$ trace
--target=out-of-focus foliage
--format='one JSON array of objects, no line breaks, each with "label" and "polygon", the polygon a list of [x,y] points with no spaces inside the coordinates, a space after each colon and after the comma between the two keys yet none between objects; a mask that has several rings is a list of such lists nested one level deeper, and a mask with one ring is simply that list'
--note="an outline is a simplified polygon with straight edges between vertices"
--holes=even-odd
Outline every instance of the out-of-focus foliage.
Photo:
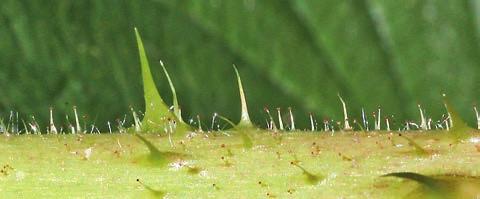
[{"label": "out-of-focus foliage", "polygon": [[259,123],[264,122],[263,107],[294,107],[298,122],[307,123],[307,112],[314,112],[320,120],[326,117],[340,119],[341,111],[337,91],[345,98],[352,116],[358,118],[362,106],[371,114],[380,104],[384,114],[395,115],[396,123],[418,118],[416,104],[421,103],[429,115],[437,119],[445,112],[440,97],[442,92],[446,92],[465,118],[473,120],[472,103],[477,102],[480,89],[480,4],[475,1],[462,0],[445,2],[429,0],[388,1],[378,0],[325,0],[319,1],[297,0],[249,0],[169,1],[165,0],[135,1],[73,1],[2,0],[0,4],[0,111],[4,113],[14,109],[28,115],[34,114],[38,120],[46,121],[49,105],[55,108],[57,118],[69,113],[73,105],[77,105],[82,114],[104,128],[106,121],[123,117],[130,105],[139,110],[143,105],[140,70],[133,28],[139,27],[157,84],[166,101],[171,104],[169,87],[158,63],[160,59],[164,61],[176,86],[185,119],[199,114],[205,119],[215,111],[234,119],[239,119],[240,108],[234,72],[231,65],[236,63],[242,76],[252,118]]}]

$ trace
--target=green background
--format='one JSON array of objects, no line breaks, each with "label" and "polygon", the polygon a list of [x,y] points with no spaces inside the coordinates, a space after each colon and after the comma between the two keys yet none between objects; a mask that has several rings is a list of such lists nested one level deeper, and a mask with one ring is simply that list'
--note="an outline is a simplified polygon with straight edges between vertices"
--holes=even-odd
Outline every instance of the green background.
[{"label": "green background", "polygon": [[297,117],[297,122],[306,127],[309,112],[313,112],[319,120],[327,117],[337,120],[341,120],[341,106],[336,93],[342,94],[354,119],[359,117],[362,106],[370,115],[380,104],[384,114],[393,115],[397,124],[407,120],[419,121],[417,103],[422,104],[429,116],[436,120],[445,112],[441,100],[441,93],[445,92],[471,125],[475,119],[471,105],[479,101],[480,83],[480,2],[471,0],[442,1],[333,0],[310,1],[306,0],[234,0],[179,1],[73,0],[45,1],[39,0],[2,0],[0,4],[0,110],[5,118],[10,110],[19,111],[23,117],[34,115],[43,125],[47,119],[49,106],[54,106],[57,120],[63,120],[75,104],[88,122],[94,122],[105,130],[107,120],[112,121],[129,113],[129,105],[140,111],[143,105],[140,69],[133,28],[137,26],[142,35],[158,87],[167,102],[171,104],[169,87],[157,60],[163,60],[173,79],[186,120],[198,114],[207,121],[214,111],[237,121],[240,109],[237,86],[231,64],[237,64],[243,79],[251,115],[257,123],[263,124],[266,118],[262,107],[292,107]]}]

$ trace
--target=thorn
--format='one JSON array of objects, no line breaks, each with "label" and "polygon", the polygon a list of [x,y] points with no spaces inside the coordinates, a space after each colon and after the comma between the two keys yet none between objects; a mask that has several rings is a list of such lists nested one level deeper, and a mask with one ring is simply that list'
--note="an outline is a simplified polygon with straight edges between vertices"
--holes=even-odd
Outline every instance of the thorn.
[{"label": "thorn", "polygon": [[443,113],[442,118],[443,118],[441,122],[441,123],[445,123],[445,128],[448,132],[450,128],[448,118],[448,114],[446,117]]},{"label": "thorn", "polygon": [[387,116],[385,119],[386,121],[387,131],[390,131],[390,124],[389,119]]},{"label": "thorn", "polygon": [[[135,29],[135,34],[137,42],[139,56],[141,69],[141,73],[143,84],[143,90],[145,105],[145,111],[144,116],[142,120],[142,130],[148,132],[153,131],[157,131],[162,128],[168,128],[165,123],[165,118],[175,118],[175,120],[180,121],[175,114],[171,112],[159,93],[152,75],[148,61],[148,57],[147,57],[141,37],[137,29]],[[189,126],[182,123],[180,130],[182,130],[181,134],[182,133],[189,129]]]},{"label": "thorn", "polygon": [[462,140],[467,139],[470,135],[467,133],[472,130],[462,119],[461,117],[451,104],[449,103],[448,99],[447,99],[444,94],[443,101],[448,113],[449,125],[449,130],[451,131],[450,136],[455,141],[453,142],[458,143]]},{"label": "thorn", "polygon": [[288,109],[290,117],[291,128],[290,129],[291,131],[295,131],[295,127],[294,118],[291,107],[288,107]]},{"label": "thorn", "polygon": [[19,125],[18,127],[19,123],[19,114],[20,113],[16,112],[16,130],[17,134],[20,134]]},{"label": "thorn", "polygon": [[358,123],[356,119],[354,119],[353,122],[353,124],[357,126],[360,130],[362,132],[366,132],[363,126],[359,123]]},{"label": "thorn", "polygon": [[75,131],[75,127],[72,125],[70,125],[71,134],[75,134],[76,132]]},{"label": "thorn", "polygon": [[[448,124],[447,125],[447,130],[449,130],[449,128],[453,127],[452,116],[451,114],[450,116],[450,111],[448,111],[448,106],[446,100],[444,100],[443,105],[445,106],[445,109],[447,109],[447,116],[448,114],[447,120]],[[443,99],[445,99],[447,96],[444,92],[442,95]]]},{"label": "thorn", "polygon": [[107,123],[107,124],[109,131],[110,135],[112,133],[111,124],[109,120]]},{"label": "thorn", "polygon": [[447,115],[448,115],[447,119],[448,123],[447,128],[448,131],[450,127],[451,128],[453,127],[453,123],[452,119],[451,114],[448,108],[449,108],[447,104],[447,101],[445,100],[446,98],[446,94],[444,93],[443,92],[442,96],[444,99],[444,105],[447,110]]},{"label": "thorn", "polygon": [[315,127],[315,123],[313,118],[313,114],[311,113],[309,113],[310,122],[311,126],[311,131],[315,131],[316,130]]},{"label": "thorn", "polygon": [[170,88],[172,93],[173,104],[174,110],[174,114],[181,123],[185,123],[184,122],[181,115],[181,110],[179,106],[178,99],[177,97],[175,88],[167,70],[166,69],[162,60],[160,60],[160,65],[161,65],[167,79],[169,83]]},{"label": "thorn", "polygon": [[272,116],[271,115],[269,110],[266,106],[264,109],[267,114],[269,118],[268,128],[271,130],[273,130],[275,133],[277,130],[277,128]]},{"label": "thorn", "polygon": [[211,124],[211,130],[215,130],[214,129],[215,120],[218,114],[216,113],[214,113],[212,117]]},{"label": "thorn", "polygon": [[117,128],[120,134],[121,133],[125,133],[126,131],[124,127],[125,122],[126,118],[126,116],[125,114],[123,120],[118,119],[116,120],[117,122]]},{"label": "thorn", "polygon": [[344,121],[344,129],[345,131],[352,130],[352,128],[349,123],[348,119],[348,115],[347,111],[346,104],[340,95],[341,94],[337,94],[341,102],[343,107]]},{"label": "thorn", "polygon": [[432,120],[430,117],[427,121],[427,130],[431,130],[432,128],[431,129]]},{"label": "thorn", "polygon": [[421,119],[420,128],[423,130],[428,130],[426,119],[425,119],[423,110],[422,109],[420,104],[417,105],[419,110]]},{"label": "thorn", "polygon": [[6,133],[7,132],[11,131],[11,128],[10,128],[12,121],[13,115],[13,111],[10,111],[9,119],[7,123],[7,127],[5,129]]},{"label": "thorn", "polygon": [[376,117],[375,130],[381,130],[381,110],[379,106],[378,111],[378,115],[374,116],[376,115],[373,116]]},{"label": "thorn", "polygon": [[27,135],[31,134],[30,133],[29,128],[28,130],[26,122],[22,119],[22,122]]},{"label": "thorn", "polygon": [[409,125],[411,125],[415,127],[417,131],[419,128],[420,130],[420,126],[417,124],[413,122],[409,121],[409,123],[408,121]]},{"label": "thorn", "polygon": [[236,126],[232,121],[225,117],[216,113],[214,113],[214,117],[217,117],[223,120],[229,124],[233,127],[237,127]]},{"label": "thorn", "polygon": [[54,108],[50,107],[50,125],[49,132],[55,134],[57,134],[58,133],[56,128],[54,124],[53,115],[53,109]]},{"label": "thorn", "polygon": [[476,106],[474,106],[474,109],[477,121],[477,129],[480,130],[480,115],[478,111]]},{"label": "thorn", "polygon": [[34,116],[32,116],[32,121],[33,122],[29,123],[29,125],[33,133],[34,134],[38,134],[39,132],[39,127],[37,122],[36,121]]},{"label": "thorn", "polygon": [[324,125],[324,130],[325,132],[330,131],[329,125],[329,121],[326,119],[323,121]]},{"label": "thorn", "polygon": [[364,128],[365,129],[367,130],[365,131],[369,131],[368,121],[363,107],[362,108],[361,112],[362,116],[362,120]]},{"label": "thorn", "polygon": [[74,113],[76,126],[76,133],[80,133],[82,132],[81,127],[79,122],[78,113],[77,115],[77,110],[76,106],[73,106]]},{"label": "thorn", "polygon": [[134,120],[134,124],[135,130],[136,132],[140,132],[141,130],[141,123],[138,117],[137,116],[136,112],[135,112],[132,107],[131,110]]},{"label": "thorn", "polygon": [[239,73],[236,66],[233,63],[233,67],[235,71],[239,88],[240,97],[241,101],[241,119],[239,123],[239,125],[246,126],[253,126],[253,124],[252,124],[249,116],[247,104],[245,94],[243,88],[243,87]]},{"label": "thorn", "polygon": [[[249,131],[240,130],[238,131],[237,131],[240,135],[243,142],[243,144],[244,148],[248,148],[249,149],[253,147],[253,142],[251,136],[248,132]],[[233,126],[234,130],[236,127],[237,129],[239,125],[236,125],[231,121],[227,118],[220,115],[218,115],[216,116]],[[225,135],[230,136],[228,133],[223,132]]]},{"label": "thorn", "polygon": [[462,119],[458,113],[454,108],[448,101],[445,95],[446,94],[443,94],[443,98],[444,104],[447,110],[448,114],[449,124],[450,128],[454,128],[456,131],[462,129],[470,129],[470,128]]},{"label": "thorn", "polygon": [[94,131],[98,134],[101,134],[100,130],[93,124],[92,127],[96,130]]},{"label": "thorn", "polygon": [[277,114],[279,123],[279,127],[282,132],[284,129],[284,127],[281,115],[281,109],[279,108],[277,108]]},{"label": "thorn", "polygon": [[201,124],[200,116],[199,115],[195,116],[197,117],[198,125],[198,130],[199,132],[203,132]]}]

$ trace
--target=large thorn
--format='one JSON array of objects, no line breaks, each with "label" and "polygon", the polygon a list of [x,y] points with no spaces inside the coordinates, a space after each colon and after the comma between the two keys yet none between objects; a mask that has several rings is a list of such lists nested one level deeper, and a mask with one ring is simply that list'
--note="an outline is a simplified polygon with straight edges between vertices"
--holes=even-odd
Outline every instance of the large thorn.
[{"label": "large thorn", "polygon": [[240,76],[236,66],[234,65],[233,65],[237,78],[239,89],[241,104],[241,118],[239,123],[238,126],[251,127],[253,126],[249,116],[247,104],[245,95],[242,84]]}]

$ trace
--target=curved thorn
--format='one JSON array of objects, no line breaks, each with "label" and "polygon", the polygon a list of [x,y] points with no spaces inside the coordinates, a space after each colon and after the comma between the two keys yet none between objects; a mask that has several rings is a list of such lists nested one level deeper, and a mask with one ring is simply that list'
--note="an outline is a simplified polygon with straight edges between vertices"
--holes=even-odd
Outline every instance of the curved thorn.
[{"label": "curved thorn", "polygon": [[229,124],[234,128],[236,128],[236,126],[232,121],[225,117],[216,113],[215,112],[214,116],[220,118],[222,120],[223,120]]},{"label": "curved thorn", "polygon": [[233,63],[233,67],[235,71],[237,78],[239,89],[240,96],[241,102],[241,118],[239,124],[239,125],[244,126],[253,126],[253,125],[250,119],[248,111],[247,104],[243,88],[240,76],[236,66]]},{"label": "curved thorn", "polygon": [[352,128],[349,123],[348,115],[347,111],[346,104],[343,99],[340,95],[339,93],[337,94],[341,102],[343,107],[344,121],[344,129],[345,131],[350,130],[352,130]]},{"label": "curved thorn", "polygon": [[451,134],[452,138],[454,138],[455,142],[458,142],[464,139],[469,136],[468,131],[472,129],[468,126],[449,102],[446,96],[446,94],[442,94],[445,107],[447,110],[450,123],[450,128],[447,130],[452,133]]},{"label": "curved thorn", "polygon": [[450,124],[452,129],[469,128],[468,126],[462,119],[459,115],[458,113],[449,102],[446,96],[446,94],[442,94],[445,108],[447,109],[449,117],[451,122]]},{"label": "curved thorn", "polygon": [[164,65],[163,61],[159,60],[160,64],[161,65],[167,79],[169,83],[170,88],[172,93],[173,104],[174,108],[174,113],[177,118],[180,122],[184,123],[184,122],[181,116],[181,110],[179,106],[178,99],[177,97],[175,88],[167,70],[166,71],[166,67]]},{"label": "curved thorn", "polygon": [[281,109],[279,108],[277,108],[277,113],[279,125],[279,129],[282,131],[284,130],[284,127],[281,115]]}]

